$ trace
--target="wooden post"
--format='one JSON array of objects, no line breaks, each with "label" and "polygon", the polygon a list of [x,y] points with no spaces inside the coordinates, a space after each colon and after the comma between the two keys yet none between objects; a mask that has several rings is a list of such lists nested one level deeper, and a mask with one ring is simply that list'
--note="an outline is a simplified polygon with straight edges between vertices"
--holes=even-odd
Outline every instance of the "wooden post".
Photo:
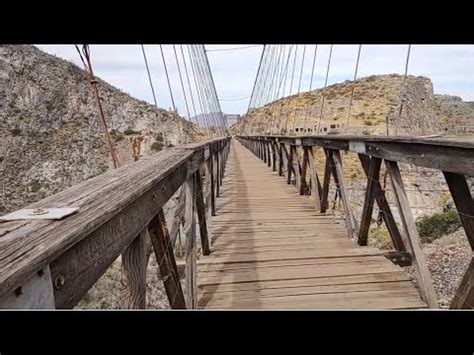
[{"label": "wooden post", "polygon": [[214,216],[216,215],[215,198],[216,198],[215,191],[214,169],[213,159],[212,154],[209,158],[208,163],[208,171],[210,182],[211,205],[211,215]]},{"label": "wooden post", "polygon": [[467,237],[472,249],[474,250],[474,201],[472,197],[464,175],[447,172],[443,172],[454,202],[459,213],[459,216]]},{"label": "wooden post", "polygon": [[[375,181],[373,186],[375,190],[374,194],[379,208],[382,212],[382,216],[389,232],[392,242],[396,250],[402,253],[407,251],[405,244],[398,227],[392,214],[391,209],[385,197],[385,193],[382,189],[380,182]],[[359,158],[364,171],[366,176],[369,176],[370,161],[369,157],[365,155],[359,154]]]},{"label": "wooden post", "polygon": [[474,309],[474,258],[471,258],[470,263],[457,289],[450,306],[451,309]]},{"label": "wooden post", "polygon": [[413,258],[415,262],[415,270],[424,301],[428,304],[430,308],[438,308],[436,295],[422,248],[415,222],[412,215],[405,189],[400,173],[397,162],[385,160],[385,164],[390,176],[393,188],[396,198],[403,226],[412,250]]},{"label": "wooden post", "polygon": [[196,205],[200,230],[201,243],[202,247],[202,251],[203,255],[209,255],[210,253],[209,241],[210,237],[210,232],[209,232],[206,220],[206,212],[204,202],[204,198],[202,182],[201,174],[200,174],[199,169],[195,174],[195,191]]},{"label": "wooden post", "polygon": [[293,165],[292,161],[291,144],[290,147],[290,154],[286,149],[286,147],[284,147],[287,159],[287,184],[291,184],[291,179],[292,165]]},{"label": "wooden post", "polygon": [[276,151],[276,145],[274,141],[271,142],[272,160],[272,171],[276,171],[277,170],[276,165],[277,152]]},{"label": "wooden post", "polygon": [[125,287],[121,299],[121,308],[126,309],[142,309],[146,308],[146,259],[145,240],[146,236],[145,231],[142,231],[131,243],[122,254],[122,270],[125,277],[123,281]]},{"label": "wooden post", "polygon": [[219,197],[220,195],[220,164],[219,155],[217,151],[215,154],[216,164],[215,163],[216,176],[215,181],[216,189],[216,197]]},{"label": "wooden post", "polygon": [[308,160],[311,176],[311,188],[312,192],[310,192],[314,195],[315,203],[316,208],[319,210],[321,209],[321,196],[322,190],[320,182],[318,177],[316,168],[315,159],[313,155],[313,150],[311,146],[309,146],[308,149]]},{"label": "wooden post", "polygon": [[371,222],[371,218],[373,213],[373,206],[375,198],[376,188],[375,189],[376,184],[379,180],[380,168],[382,160],[380,158],[372,157],[370,161],[365,194],[365,198],[362,213],[359,235],[358,236],[358,245],[367,245],[368,235]]},{"label": "wooden post", "polygon": [[160,271],[171,309],[185,309],[186,305],[184,296],[179,277],[178,270],[169,234],[163,211],[161,208],[159,212],[150,222],[148,228],[149,234]]},{"label": "wooden post", "polygon": [[301,166],[300,183],[299,194],[302,195],[307,195],[308,193],[308,185],[306,181],[307,168],[308,162],[308,151],[309,147],[305,146],[303,148],[303,160]]},{"label": "wooden post", "polygon": [[283,176],[283,166],[284,162],[283,153],[283,143],[277,143],[278,145],[279,153],[278,170],[278,174],[279,176]]},{"label": "wooden post", "polygon": [[295,176],[295,184],[298,192],[300,191],[301,187],[301,177],[300,166],[297,151],[297,147],[293,145],[290,145],[290,153],[292,157],[292,164]]},{"label": "wooden post", "polygon": [[[447,172],[443,172],[449,188],[467,237],[472,249],[474,250],[474,201],[471,194],[464,175]],[[472,258],[470,263],[453,298],[450,308],[455,309],[474,309],[474,258]]]},{"label": "wooden post", "polygon": [[328,206],[329,187],[332,168],[331,164],[331,160],[329,157],[329,153],[328,151],[325,147],[324,150],[326,156],[325,169],[324,174],[322,191],[321,198],[321,206],[320,211],[321,213],[325,213]]},{"label": "wooden post", "polygon": [[345,186],[343,174],[342,160],[340,154],[339,150],[330,150],[330,156],[331,156],[336,175],[334,177],[335,181],[339,188],[339,191],[345,212],[346,218],[346,224],[348,231],[350,237],[353,238],[355,228],[357,228],[355,219],[350,204]]},{"label": "wooden post", "polygon": [[270,145],[271,147],[271,143],[272,142],[268,141],[266,143],[267,160],[267,165],[269,168],[272,164],[271,152]]},{"label": "wooden post", "polygon": [[197,268],[196,253],[195,208],[195,192],[194,194],[195,186],[195,177],[191,176],[186,182],[185,186],[186,188],[185,226],[186,246],[186,262],[185,271],[186,289],[185,287],[186,295],[186,304],[187,308],[197,308]]}]

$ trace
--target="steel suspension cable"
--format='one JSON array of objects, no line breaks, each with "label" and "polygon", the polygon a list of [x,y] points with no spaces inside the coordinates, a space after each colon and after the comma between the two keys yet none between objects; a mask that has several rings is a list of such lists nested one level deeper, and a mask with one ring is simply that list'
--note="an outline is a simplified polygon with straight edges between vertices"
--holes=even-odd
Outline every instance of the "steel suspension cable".
[{"label": "steel suspension cable", "polygon": [[312,86],[314,73],[315,66],[317,55],[318,46],[316,43],[315,48],[313,60],[312,66],[311,77],[309,89],[310,92],[312,90]]},{"label": "steel suspension cable", "polygon": [[[194,60],[193,54],[191,52],[191,47],[192,46],[188,45],[187,50],[190,62],[191,70],[192,71],[194,84],[197,95],[198,101],[200,108],[201,115],[203,123],[207,130],[209,139],[213,139],[214,135],[210,128],[208,123],[205,104],[205,100],[203,99],[200,87],[198,83],[197,76],[197,69],[195,68],[196,64]],[[195,119],[199,122],[198,118]]]},{"label": "steel suspension cable", "polygon": [[[395,129],[395,135],[399,134],[398,133],[399,124],[404,104],[405,100],[406,88],[406,80],[408,72],[409,61],[410,57],[411,45],[408,45],[408,47],[405,66],[405,71],[402,84],[403,86],[403,92],[401,96],[401,100],[398,117],[396,122]],[[388,119],[387,121],[387,133],[388,131]]]},{"label": "steel suspension cable", "polygon": [[291,80],[290,85],[290,89],[289,96],[291,96],[293,86],[294,74],[296,66],[297,55],[298,49],[298,45],[296,45],[295,55],[294,58],[292,72]]},{"label": "steel suspension cable", "polygon": [[193,114],[195,118],[196,124],[198,124],[197,119],[197,113],[194,99],[191,87],[189,75],[185,57],[182,44],[181,46],[180,44],[180,50],[183,63],[184,67],[185,74],[187,82],[188,90],[190,95],[191,103],[193,111]]},{"label": "steel suspension cable", "polygon": [[[326,88],[328,80],[330,66],[331,60],[332,55],[333,45],[331,45],[329,54],[325,81],[324,88]],[[323,114],[323,110],[325,98],[324,92],[322,92],[322,98],[321,102],[320,115],[317,130],[318,134],[320,130],[320,126]]]},{"label": "steel suspension cable", "polygon": [[[148,76],[149,82],[153,97],[156,109],[157,108],[158,110],[158,103],[156,97],[152,80],[149,67],[145,50],[143,45],[141,45],[142,52]],[[162,117],[161,122],[161,131],[165,143],[165,147],[169,146],[168,145],[166,130],[165,128],[163,116],[160,117]]]},{"label": "steel suspension cable", "polygon": [[298,95],[300,92],[301,84],[303,71],[304,65],[305,55],[306,49],[306,45],[304,45],[303,48],[302,62],[301,65],[299,81],[298,88]]},{"label": "steel suspension cable", "polygon": [[168,73],[167,67],[164,55],[163,49],[161,43],[159,46],[163,63],[168,86],[171,99],[174,111],[177,112],[175,103],[172,91],[170,80]]},{"label": "steel suspension cable", "polygon": [[106,135],[110,154],[112,159],[113,165],[115,169],[121,165],[116,152],[115,147],[115,143],[109,132],[108,126],[99,93],[98,86],[97,87],[98,82],[95,77],[92,66],[90,56],[90,52],[89,45],[83,45],[82,50],[82,55],[77,44],[75,46],[83,63],[96,100],[96,103],[99,110],[99,114],[101,119],[104,131]]},{"label": "steel suspension cable", "polygon": [[350,119],[351,115],[351,111],[355,89],[357,77],[360,59],[362,45],[359,45],[354,75],[353,82],[350,99],[347,118],[346,127],[349,127]]},{"label": "steel suspension cable", "polygon": [[216,116],[215,108],[213,104],[212,96],[210,91],[208,79],[201,54],[198,48],[201,48],[196,44],[195,50],[196,56],[198,59],[199,68],[203,87],[205,95],[209,105],[210,112],[210,116],[213,122],[215,129],[219,135],[223,135],[222,130],[218,122],[218,118]]},{"label": "steel suspension cable", "polygon": [[187,112],[189,121],[191,121],[191,116],[189,108],[188,101],[186,95],[185,88],[181,71],[177,53],[176,49],[174,44],[172,45],[176,63],[179,77],[183,95]]},{"label": "steel suspension cable", "polygon": [[223,130],[225,131],[226,136],[228,136],[229,135],[227,127],[227,123],[222,111],[218,97],[217,91],[211,69],[209,60],[207,55],[205,49],[204,45],[202,45],[202,54],[205,59],[206,67],[209,74],[210,83],[211,85],[212,91],[214,95],[215,104],[217,108],[221,118],[223,126]]}]

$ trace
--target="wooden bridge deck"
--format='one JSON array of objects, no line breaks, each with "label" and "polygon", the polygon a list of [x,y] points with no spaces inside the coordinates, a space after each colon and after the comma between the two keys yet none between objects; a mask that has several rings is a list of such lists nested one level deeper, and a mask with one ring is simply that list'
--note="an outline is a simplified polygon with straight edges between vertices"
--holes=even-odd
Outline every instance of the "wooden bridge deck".
[{"label": "wooden bridge deck", "polygon": [[212,253],[198,260],[198,308],[216,308],[220,309],[237,308],[251,309],[268,308],[291,309],[355,309],[426,308],[416,288],[400,267],[393,264],[376,249],[369,247],[360,247],[348,238],[346,229],[334,216],[317,212],[307,197],[298,195],[294,187],[287,184],[284,178],[280,177],[238,142],[233,140],[220,197],[217,201],[217,214],[212,223]]}]

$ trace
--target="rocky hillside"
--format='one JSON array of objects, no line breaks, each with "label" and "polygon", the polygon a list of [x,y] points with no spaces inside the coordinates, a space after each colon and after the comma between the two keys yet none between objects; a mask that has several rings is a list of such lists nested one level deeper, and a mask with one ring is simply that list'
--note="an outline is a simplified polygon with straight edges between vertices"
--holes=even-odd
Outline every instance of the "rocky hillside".
[{"label": "rocky hillside", "polygon": [[[112,166],[103,131],[101,127],[95,100],[84,70],[69,62],[45,53],[33,46],[0,45],[0,214],[17,209],[103,172]],[[176,145],[198,139],[202,134],[199,128],[173,113],[155,107],[143,101],[136,99],[98,78],[99,90],[111,133],[115,140],[120,161],[125,165],[133,160],[132,145],[134,141],[140,145],[140,155],[146,155],[162,149],[164,140],[161,131],[165,130],[169,144]]]},{"label": "rocky hillside", "polygon": [[[390,135],[425,135],[443,133],[474,134],[474,102],[464,102],[458,97],[434,94],[433,85],[430,79],[423,77],[408,76],[405,81],[402,75],[393,74],[372,76],[338,84],[278,100],[263,107],[250,111],[246,125],[246,131],[253,127],[254,132],[298,134],[310,133],[315,134],[340,133],[349,134],[387,134],[387,128]],[[243,120],[233,127],[236,132],[240,131]],[[404,105],[400,113],[401,101]],[[349,111],[351,96],[353,100]]]}]

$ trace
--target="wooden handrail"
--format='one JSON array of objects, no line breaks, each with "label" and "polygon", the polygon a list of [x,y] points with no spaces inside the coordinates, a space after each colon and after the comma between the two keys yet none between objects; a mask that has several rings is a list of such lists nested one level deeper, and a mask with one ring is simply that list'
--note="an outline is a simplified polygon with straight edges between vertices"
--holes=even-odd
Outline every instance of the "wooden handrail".
[{"label": "wooden handrail", "polygon": [[[27,220],[0,222],[0,308],[73,308],[114,261],[147,227],[158,215],[165,204],[185,182],[194,177],[201,167],[218,156],[222,162],[226,160],[230,137],[216,140],[170,148],[131,164],[93,178],[24,208],[46,208],[79,207],[77,212],[61,220]],[[163,221],[159,220],[154,223],[155,234],[162,235],[163,231],[157,232]],[[42,294],[34,294],[33,289],[40,289],[39,282],[45,290]],[[222,164],[210,175],[223,174]]]}]

